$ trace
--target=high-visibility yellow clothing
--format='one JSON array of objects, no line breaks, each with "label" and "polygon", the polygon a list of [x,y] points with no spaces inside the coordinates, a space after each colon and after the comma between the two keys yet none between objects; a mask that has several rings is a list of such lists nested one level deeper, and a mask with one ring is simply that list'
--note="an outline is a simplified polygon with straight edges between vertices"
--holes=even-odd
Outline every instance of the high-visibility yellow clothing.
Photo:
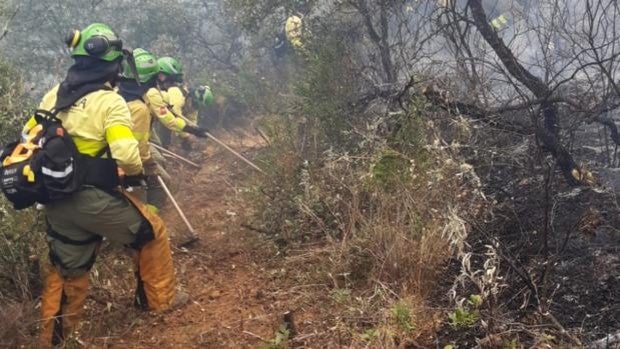
[{"label": "high-visibility yellow clothing", "polygon": [[133,133],[134,137],[138,142],[138,148],[142,162],[145,166],[151,159],[151,155],[149,141],[150,136],[151,120],[152,120],[149,108],[142,100],[137,99],[126,103],[130,111],[133,125]]},{"label": "high-visibility yellow clothing", "polygon": [[509,18],[506,14],[502,14],[497,17],[491,20],[490,25],[497,30],[503,29],[508,23],[509,22]]},{"label": "high-visibility yellow clothing", "polygon": [[[138,147],[138,143],[132,132],[131,114],[124,99],[113,90],[98,90],[87,94],[76,101],[71,107],[66,110],[59,112],[57,116],[75,143],[78,151],[82,154],[95,156],[108,145],[113,158],[117,161],[118,166],[128,175],[137,175],[142,173],[143,169]],[[38,108],[51,111],[55,105],[59,84],[44,96]],[[24,127],[24,132],[30,130],[36,123],[33,116]]]},{"label": "high-visibility yellow clothing", "polygon": [[167,91],[169,102],[171,106],[173,113],[178,116],[185,116],[183,113],[183,109],[185,106],[185,96],[183,92],[180,87],[175,86],[171,86]]},{"label": "high-visibility yellow clothing", "polygon": [[181,118],[175,116],[169,108],[169,97],[167,93],[156,88],[149,88],[144,97],[152,116],[153,114],[166,128],[180,133],[186,125],[186,121]]},{"label": "high-visibility yellow clothing", "polygon": [[168,89],[168,101],[172,107],[172,110],[176,116],[181,116],[194,124],[198,123],[198,111],[192,105],[191,100],[189,100],[185,97],[186,95],[182,89],[183,87],[173,86]]},{"label": "high-visibility yellow clothing", "polygon": [[303,46],[302,39],[302,26],[303,26],[301,18],[295,15],[288,17],[285,24],[285,32],[287,39],[291,44],[295,48],[300,48]]}]

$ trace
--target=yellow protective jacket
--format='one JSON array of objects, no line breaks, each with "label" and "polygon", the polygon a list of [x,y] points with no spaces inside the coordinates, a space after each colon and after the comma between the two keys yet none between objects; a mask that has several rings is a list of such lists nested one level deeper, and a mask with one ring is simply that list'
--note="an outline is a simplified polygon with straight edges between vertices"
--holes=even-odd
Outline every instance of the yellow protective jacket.
[{"label": "yellow protective jacket", "polygon": [[186,98],[188,92],[184,87],[172,86],[167,91],[170,105],[171,105],[173,113],[176,115],[186,119],[195,124],[197,123],[198,115],[198,111],[195,107],[191,100]]},{"label": "yellow protective jacket", "polygon": [[[195,124],[199,124],[198,123],[199,110],[196,102],[191,97],[189,98],[185,97],[185,99],[183,109],[183,115],[190,121]],[[184,91],[188,92],[184,95],[186,95],[190,92]]]},{"label": "yellow protective jacket", "polygon": [[[151,115],[157,118],[164,126],[173,131],[181,132],[186,125],[186,121],[181,118],[176,116],[170,108],[169,97],[167,93],[156,88],[150,88],[144,96],[144,99],[149,108]],[[176,115],[182,115],[181,113]]]},{"label": "yellow protective jacket", "polygon": [[151,160],[151,155],[149,143],[151,123],[152,123],[152,119],[149,108],[142,100],[138,99],[126,103],[130,111],[133,125],[133,134],[138,143],[138,148],[143,165],[146,167]]},{"label": "yellow protective jacket", "polygon": [[302,38],[302,30],[303,26],[302,19],[298,16],[294,15],[287,18],[285,25],[285,32],[287,39],[290,43],[295,49],[301,48],[303,47]]},{"label": "yellow protective jacket", "polygon": [[[132,130],[131,114],[124,99],[113,90],[99,90],[87,94],[82,97],[67,110],[59,112],[57,116],[62,122],[63,126],[72,138],[79,152],[84,155],[95,156],[108,145],[112,156],[126,175],[137,175],[143,173],[143,168],[138,147],[138,142],[134,137]],[[55,105],[59,84],[44,96],[38,108],[51,111]],[[23,134],[27,133],[37,123],[32,116],[24,127]]]},{"label": "yellow protective jacket", "polygon": [[167,91],[168,96],[169,100],[173,113],[178,116],[186,117],[183,112],[186,105],[186,99],[184,94],[180,87],[176,86],[171,86]]},{"label": "yellow protective jacket", "polygon": [[493,28],[497,30],[500,30],[504,28],[508,24],[509,20],[509,18],[507,14],[501,14],[493,19],[492,19],[490,23]]}]

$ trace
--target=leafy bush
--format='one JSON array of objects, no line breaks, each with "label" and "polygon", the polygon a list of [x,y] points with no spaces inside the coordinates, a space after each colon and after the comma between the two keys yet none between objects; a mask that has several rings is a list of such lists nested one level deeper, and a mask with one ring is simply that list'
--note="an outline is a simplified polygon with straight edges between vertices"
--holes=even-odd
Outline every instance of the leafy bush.
[{"label": "leafy bush", "polygon": [[[258,182],[252,198],[256,211],[254,218],[261,231],[271,235],[283,251],[308,242],[324,244],[329,252],[325,258],[313,264],[314,270],[320,270],[317,282],[335,285],[331,300],[353,319],[361,317],[368,318],[356,340],[367,342],[395,343],[410,340],[431,329],[435,316],[424,309],[424,302],[436,289],[436,283],[456,247],[462,243],[467,234],[459,215],[475,215],[477,198],[466,173],[472,168],[455,160],[437,137],[440,132],[430,123],[424,121],[425,105],[423,102],[395,121],[403,126],[394,128],[383,143],[358,147],[356,152],[337,152],[334,148],[315,153],[318,158],[304,158],[299,145],[304,134],[292,118],[276,115],[263,119],[263,127],[273,143],[259,155],[260,161],[267,164],[270,180]],[[377,284],[388,289],[379,300],[373,290]],[[350,326],[353,333],[361,330],[355,321],[344,321],[344,326]],[[316,129],[325,127],[322,120],[308,118]],[[373,300],[362,301],[365,292],[373,295]],[[416,302],[399,301],[415,295]],[[329,144],[325,134],[318,145]]]},{"label": "leafy bush", "polygon": [[471,295],[467,301],[465,305],[461,305],[457,306],[455,310],[448,315],[451,325],[457,327],[469,327],[474,325],[480,318],[480,313],[478,309],[482,304],[482,299],[480,295]]},{"label": "leafy bush", "polygon": [[[14,347],[19,339],[27,338],[30,334],[29,326],[35,323],[35,310],[31,303],[40,295],[41,285],[39,269],[39,261],[43,257],[44,246],[43,235],[40,233],[43,229],[38,212],[32,209],[17,212],[13,210],[9,202],[5,200],[4,195],[0,194],[0,308],[5,309],[4,316],[0,320],[0,346]],[[27,99],[23,96],[21,75],[8,63],[0,60],[0,146],[16,139],[24,121],[25,110],[29,107]]]},{"label": "leafy bush", "polygon": [[312,54],[303,56],[304,61],[298,63],[298,69],[303,69],[303,76],[296,85],[296,92],[302,99],[298,112],[309,120],[310,124],[316,124],[315,130],[320,138],[327,142],[329,146],[355,146],[358,139],[352,131],[352,125],[360,123],[353,118],[362,118],[362,114],[355,114],[351,107],[355,102],[361,89],[355,64],[350,58],[343,34],[332,33],[327,40],[319,40],[312,49]]},{"label": "leafy bush", "polygon": [[413,324],[414,319],[412,318],[411,309],[410,305],[403,301],[399,301],[394,304],[390,310],[391,315],[398,328],[402,331],[407,332],[413,331],[416,328]]},{"label": "leafy bush", "polygon": [[23,83],[21,75],[17,72],[11,64],[0,59],[0,144],[5,144],[16,139],[24,122],[24,118],[30,106],[29,100],[23,95]]}]

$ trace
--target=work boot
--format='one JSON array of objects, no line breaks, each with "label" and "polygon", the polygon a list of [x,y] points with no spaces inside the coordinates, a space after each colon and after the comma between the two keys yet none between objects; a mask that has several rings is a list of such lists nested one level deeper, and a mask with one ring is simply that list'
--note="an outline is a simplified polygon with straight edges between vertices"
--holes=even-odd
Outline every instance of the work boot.
[{"label": "work boot", "polygon": [[168,310],[169,311],[173,311],[181,308],[186,305],[189,301],[190,298],[188,293],[180,291],[177,291],[173,300]]}]

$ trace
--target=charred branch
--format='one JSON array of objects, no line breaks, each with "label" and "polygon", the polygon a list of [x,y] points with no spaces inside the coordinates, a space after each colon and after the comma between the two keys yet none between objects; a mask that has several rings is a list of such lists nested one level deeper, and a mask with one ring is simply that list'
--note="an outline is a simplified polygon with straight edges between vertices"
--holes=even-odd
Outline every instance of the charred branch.
[{"label": "charred branch", "polygon": [[613,140],[616,145],[620,145],[620,133],[617,126],[614,121],[614,120],[608,117],[597,116],[592,120],[603,125],[609,130],[611,139]]},{"label": "charred branch", "polygon": [[0,41],[8,34],[10,26],[11,23],[19,11],[19,7],[8,17],[4,26],[0,32]]},{"label": "charred branch", "polygon": [[503,110],[497,110],[493,111],[484,109],[474,104],[464,102],[450,99],[447,95],[431,87],[428,87],[423,90],[423,95],[432,104],[452,114],[457,114],[464,115],[498,129],[523,135],[531,135],[533,132],[521,126],[512,123],[500,121],[492,117],[495,115],[501,114]]},{"label": "charred branch", "polygon": [[571,185],[580,185],[581,171],[559,138],[559,121],[557,105],[547,100],[551,95],[552,91],[542,80],[531,73],[523,66],[489,23],[487,16],[480,0],[468,0],[468,5],[471,10],[475,25],[482,36],[491,47],[507,70],[509,74],[526,87],[538,98],[544,100],[540,108],[543,119],[542,125],[536,125],[536,133],[541,143],[542,148],[553,155],[567,182]]},{"label": "charred branch", "polygon": [[528,88],[537,98],[544,98],[550,96],[550,89],[542,80],[531,73],[522,65],[518,61],[512,52],[502,40],[494,29],[489,23],[487,16],[483,8],[480,0],[469,0],[468,4],[471,10],[475,25],[482,36],[493,49],[508,71],[512,76]]},{"label": "charred branch", "polygon": [[381,59],[381,63],[388,83],[394,83],[396,80],[396,75],[391,55],[391,49],[389,43],[388,3],[386,1],[382,1],[379,5],[379,20],[378,29],[376,26],[373,19],[372,12],[367,3],[366,0],[357,0],[353,1],[350,1],[351,6],[357,10],[363,18],[366,29],[371,40],[378,49]]}]

